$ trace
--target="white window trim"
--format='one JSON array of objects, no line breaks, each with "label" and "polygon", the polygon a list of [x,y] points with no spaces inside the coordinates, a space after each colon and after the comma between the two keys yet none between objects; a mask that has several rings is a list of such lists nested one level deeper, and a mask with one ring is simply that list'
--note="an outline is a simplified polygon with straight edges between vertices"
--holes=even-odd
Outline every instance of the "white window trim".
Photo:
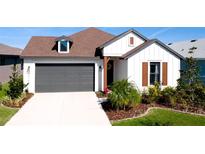
[{"label": "white window trim", "polygon": [[69,46],[70,44],[68,40],[67,42],[67,51],[61,51],[61,46],[60,42],[63,41],[67,41],[63,39],[61,40],[59,40],[58,43],[58,53],[63,53],[61,54],[65,53],[69,53]]},{"label": "white window trim", "polygon": [[153,62],[159,62],[160,64],[160,87],[162,85],[161,81],[162,83],[162,61],[160,60],[151,60],[149,61],[148,62],[148,86],[154,86],[150,84],[150,63]]}]

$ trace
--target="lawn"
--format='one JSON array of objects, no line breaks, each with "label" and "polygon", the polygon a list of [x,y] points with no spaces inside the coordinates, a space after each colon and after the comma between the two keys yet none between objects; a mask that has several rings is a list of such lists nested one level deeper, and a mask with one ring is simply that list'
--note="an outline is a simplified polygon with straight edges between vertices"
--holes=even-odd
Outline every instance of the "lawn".
[{"label": "lawn", "polygon": [[0,126],[2,126],[15,114],[18,110],[19,109],[14,109],[6,107],[0,105]]},{"label": "lawn", "polygon": [[5,96],[6,96],[6,92],[8,88],[8,83],[6,83],[2,85],[2,89],[0,91],[0,99]]},{"label": "lawn", "polygon": [[205,126],[205,116],[199,116],[183,113],[181,113],[164,109],[152,109],[147,115],[139,118],[135,118],[127,120],[117,122],[113,122],[113,125],[116,126]]},{"label": "lawn", "polygon": [[[6,107],[5,107],[0,104],[0,126],[2,126],[15,114],[18,110],[19,109],[14,109]],[[6,96],[6,90],[8,89],[8,85],[7,83],[2,85],[2,89],[0,91],[0,99]]]}]

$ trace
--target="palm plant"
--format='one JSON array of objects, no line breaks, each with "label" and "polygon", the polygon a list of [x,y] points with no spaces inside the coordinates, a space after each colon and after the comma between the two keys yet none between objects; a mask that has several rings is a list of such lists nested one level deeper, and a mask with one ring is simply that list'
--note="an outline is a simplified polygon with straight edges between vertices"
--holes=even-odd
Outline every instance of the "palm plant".
[{"label": "palm plant", "polygon": [[131,107],[136,105],[139,104],[141,99],[137,89],[134,87],[133,83],[131,83],[124,79],[125,80],[117,81],[116,81],[112,84],[111,89],[112,92],[108,95],[108,98],[111,102],[113,107],[117,109],[117,110],[122,109],[126,110],[126,107]]}]

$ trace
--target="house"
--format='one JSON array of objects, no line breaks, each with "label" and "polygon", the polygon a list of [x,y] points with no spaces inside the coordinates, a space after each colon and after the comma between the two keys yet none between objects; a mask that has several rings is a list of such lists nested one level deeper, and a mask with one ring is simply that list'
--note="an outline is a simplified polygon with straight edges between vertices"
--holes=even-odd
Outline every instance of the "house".
[{"label": "house", "polygon": [[117,36],[108,33],[95,28],[89,28],[69,36],[51,37],[34,36],[28,43],[21,55],[24,60],[24,68],[23,72],[24,76],[24,83],[28,85],[28,92],[56,92],[79,91],[102,91],[115,80],[127,79],[132,82],[141,90],[145,89],[149,86],[154,84],[155,81],[161,82],[162,87],[169,86],[177,86],[177,80],[180,76],[180,62],[183,57],[168,46],[156,39],[149,39],[133,29],[131,29]]},{"label": "house", "polygon": [[[205,85],[205,39],[193,39],[195,40],[180,41],[182,42],[169,43],[168,46],[179,53],[180,54],[185,57],[189,57],[190,55],[190,54],[188,53],[191,48],[195,47],[194,53],[192,54],[191,55],[194,58],[198,61],[200,71],[199,72],[201,80]],[[183,64],[182,67],[181,69],[183,69]]]},{"label": "house", "polygon": [[17,48],[9,46],[4,44],[0,44],[0,82],[7,82],[9,80],[9,76],[11,75],[12,70],[12,66],[15,65],[19,65],[19,70],[21,70],[21,64],[22,60],[20,58],[20,54],[21,56],[22,49]]}]

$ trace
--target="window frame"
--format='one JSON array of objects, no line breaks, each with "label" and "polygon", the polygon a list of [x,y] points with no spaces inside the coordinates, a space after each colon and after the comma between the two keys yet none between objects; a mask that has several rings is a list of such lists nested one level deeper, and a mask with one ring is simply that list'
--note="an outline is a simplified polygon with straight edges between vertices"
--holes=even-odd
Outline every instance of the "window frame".
[{"label": "window frame", "polygon": [[159,75],[159,82],[161,85],[162,79],[162,62],[160,61],[149,61],[148,64],[148,86],[152,86],[155,84],[151,84],[150,81],[150,75],[151,77],[150,71],[151,67],[151,63],[159,63],[160,68],[158,69],[160,70]]},{"label": "window frame", "polygon": [[[60,52],[68,52],[68,48],[67,50],[68,46],[68,42],[65,40],[61,40],[59,41],[60,43]],[[62,46],[64,46],[66,44],[66,46],[64,51],[63,49],[62,51]],[[64,43],[65,43],[64,45],[63,43]]]},{"label": "window frame", "polygon": [[[62,39],[63,40],[59,40],[58,43],[58,53],[69,53],[69,41]],[[66,42],[66,47],[67,49],[65,51],[61,49],[61,44],[62,42]]]}]

